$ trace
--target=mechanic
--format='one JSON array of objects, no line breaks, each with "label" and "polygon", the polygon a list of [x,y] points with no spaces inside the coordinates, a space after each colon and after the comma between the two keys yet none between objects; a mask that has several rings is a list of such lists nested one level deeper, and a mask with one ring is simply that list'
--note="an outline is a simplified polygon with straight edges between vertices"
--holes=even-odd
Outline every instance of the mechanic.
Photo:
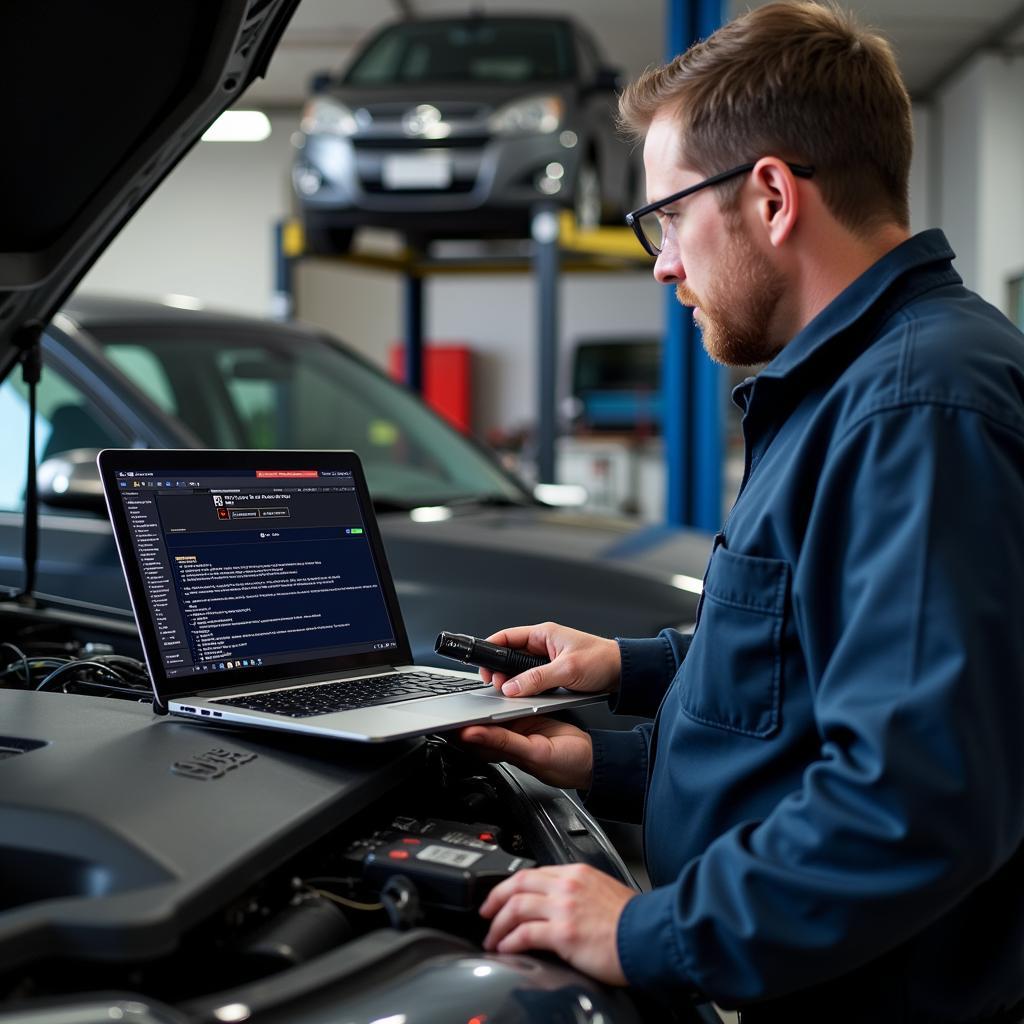
[{"label": "mechanic", "polygon": [[555,786],[581,788],[595,816],[643,823],[651,891],[640,894],[583,865],[536,868],[498,885],[483,905],[489,951],[549,950],[601,980],[656,994],[670,1005],[694,994],[743,1011],[743,1022],[1020,1020],[1024,985],[1024,338],[1000,313],[963,287],[940,230],[909,236],[908,178],[912,144],[909,99],[888,44],[833,6],[776,2],[744,15],[631,85],[621,99],[621,119],[642,139],[654,223],[641,240],[656,257],[654,276],[691,308],[710,357],[726,365],[769,365],[733,392],[742,410],[747,463],[739,496],[712,548],[693,636],[666,629],[657,638],[611,641],[550,623],[504,629],[491,640],[550,656],[551,664],[511,679],[484,674],[507,694],[531,695],[555,686],[612,693],[615,712],[658,717],[632,731],[587,731],[550,719],[465,728],[460,737],[486,759],[510,761]]}]

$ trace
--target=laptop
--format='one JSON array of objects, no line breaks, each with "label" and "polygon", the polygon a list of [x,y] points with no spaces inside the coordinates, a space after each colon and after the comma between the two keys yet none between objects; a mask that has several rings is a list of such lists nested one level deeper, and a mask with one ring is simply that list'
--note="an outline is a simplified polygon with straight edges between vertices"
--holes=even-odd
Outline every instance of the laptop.
[{"label": "laptop", "polygon": [[[352,451],[106,450],[96,460],[153,688],[155,710],[217,725],[231,724],[366,742],[380,742],[444,731],[475,723],[495,722],[592,703],[604,698],[561,691],[530,698],[504,698],[472,672],[415,666],[360,460]],[[460,623],[438,622],[438,629],[459,629]]]}]

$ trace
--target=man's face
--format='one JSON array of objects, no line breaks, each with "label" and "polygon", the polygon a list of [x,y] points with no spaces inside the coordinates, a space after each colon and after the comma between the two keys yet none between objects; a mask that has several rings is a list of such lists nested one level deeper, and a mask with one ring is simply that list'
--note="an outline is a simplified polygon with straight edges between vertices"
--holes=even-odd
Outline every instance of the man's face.
[{"label": "man's face", "polygon": [[[654,276],[660,283],[675,284],[678,301],[694,310],[693,316],[702,333],[704,346],[711,358],[727,365],[747,366],[769,361],[782,346],[771,338],[770,323],[786,286],[782,275],[756,246],[740,207],[723,210],[713,187],[666,206],[662,211],[664,239],[662,251],[655,264]],[[649,202],[699,182],[704,176],[684,167],[680,157],[680,132],[677,124],[669,115],[658,115],[652,122],[645,141],[644,154]]]}]

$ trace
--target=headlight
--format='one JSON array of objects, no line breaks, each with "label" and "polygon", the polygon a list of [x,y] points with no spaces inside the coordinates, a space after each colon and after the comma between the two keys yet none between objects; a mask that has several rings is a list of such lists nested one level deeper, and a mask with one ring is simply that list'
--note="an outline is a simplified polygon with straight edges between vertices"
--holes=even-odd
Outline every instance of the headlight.
[{"label": "headlight", "polygon": [[331,134],[348,137],[354,134],[358,129],[357,121],[351,110],[343,104],[326,97],[320,96],[312,99],[306,104],[300,123],[300,130],[307,135],[316,134]]},{"label": "headlight", "polygon": [[558,96],[540,95],[516,101],[498,109],[489,119],[489,126],[492,133],[500,135],[535,134],[549,134],[559,129],[564,112],[564,103]]}]

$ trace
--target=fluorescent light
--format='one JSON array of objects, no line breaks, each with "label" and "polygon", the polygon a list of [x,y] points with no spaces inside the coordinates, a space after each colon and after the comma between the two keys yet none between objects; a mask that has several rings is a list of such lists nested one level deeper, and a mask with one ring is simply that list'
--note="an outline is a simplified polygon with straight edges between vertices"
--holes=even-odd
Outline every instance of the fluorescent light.
[{"label": "fluorescent light", "polygon": [[269,137],[272,129],[269,119],[263,112],[255,110],[230,110],[224,112],[207,130],[202,136],[202,141],[227,142],[259,142]]},{"label": "fluorescent light", "polygon": [[672,585],[678,588],[698,595],[702,593],[703,587],[703,581],[695,577],[680,574],[672,575],[671,581]]}]

